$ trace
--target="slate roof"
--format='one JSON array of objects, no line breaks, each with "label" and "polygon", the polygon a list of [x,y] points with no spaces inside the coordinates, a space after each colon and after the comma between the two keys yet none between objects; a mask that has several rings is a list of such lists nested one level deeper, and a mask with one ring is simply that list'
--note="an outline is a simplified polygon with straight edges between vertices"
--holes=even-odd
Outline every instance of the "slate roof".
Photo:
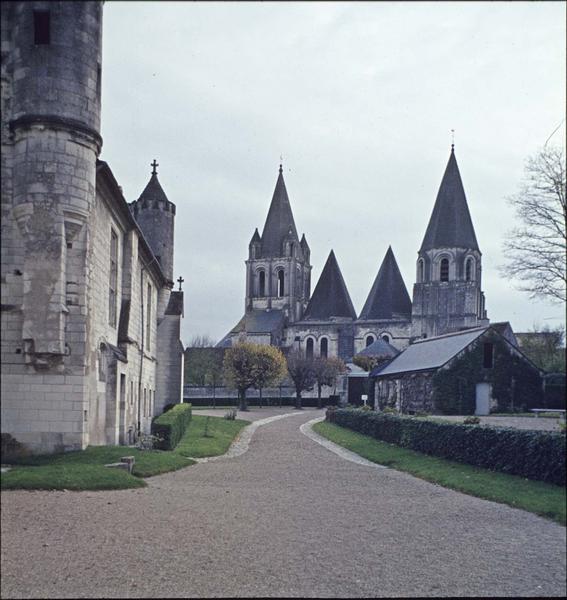
[{"label": "slate roof", "polygon": [[291,239],[298,242],[299,240],[282,172],[281,164],[273,196],[261,238],[261,255],[264,257],[278,257],[283,255],[283,241],[289,234],[291,229]]},{"label": "slate roof", "polygon": [[449,248],[458,247],[479,250],[462,182],[454,152],[453,147],[450,156],[437,196],[433,211],[419,252],[431,249],[444,247]]},{"label": "slate roof", "polygon": [[390,245],[384,258],[359,318],[367,320],[374,319],[392,319],[401,316],[408,319],[411,317],[412,303]]},{"label": "slate roof", "polygon": [[251,237],[250,245],[254,243],[261,243],[261,239],[257,228],[255,228],[255,230],[252,239]]},{"label": "slate roof", "polygon": [[417,371],[433,370],[441,367],[463,350],[490,328],[488,327],[481,327],[417,341],[409,346],[388,364],[384,367],[378,366],[371,372],[370,377],[391,375],[408,372]]},{"label": "slate roof", "polygon": [[232,329],[231,333],[239,333],[244,331],[248,333],[274,333],[283,326],[284,320],[284,314],[282,310],[277,309],[267,310],[256,309],[246,313],[236,326]]},{"label": "slate roof", "polygon": [[392,358],[400,354],[400,351],[382,339],[377,339],[377,340],[358,353],[357,356],[381,357],[385,357]]},{"label": "slate roof", "polygon": [[157,174],[153,173],[148,183],[142,192],[138,200],[141,206],[152,206],[156,202],[169,202],[169,201],[158,179]]},{"label": "slate roof", "polygon": [[172,291],[170,297],[165,313],[167,315],[183,315],[184,301],[183,291]]},{"label": "slate roof", "polygon": [[356,314],[333,250],[332,249],[324,267],[313,294],[304,313],[303,320],[326,320],[332,317],[344,317],[356,319]]}]

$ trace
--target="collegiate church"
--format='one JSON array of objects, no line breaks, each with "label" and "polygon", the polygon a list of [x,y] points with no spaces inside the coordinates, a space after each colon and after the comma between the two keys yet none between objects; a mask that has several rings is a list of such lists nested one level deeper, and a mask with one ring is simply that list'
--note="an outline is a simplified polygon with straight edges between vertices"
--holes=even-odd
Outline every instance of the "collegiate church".
[{"label": "collegiate church", "polygon": [[481,287],[481,257],[453,147],[418,256],[412,302],[391,248],[386,253],[361,312],[357,315],[334,253],[330,253],[313,293],[311,287],[310,249],[304,234],[299,238],[284,180],[281,166],[265,224],[261,236],[256,228],[250,243],[246,271],[245,315],[218,345],[230,346],[241,339],[300,350],[308,356],[339,356],[346,361],[380,339],[402,351],[414,340],[488,325],[484,296]]},{"label": "collegiate church", "polygon": [[152,417],[162,412],[165,405],[182,401],[182,348],[179,328],[183,311],[183,291],[174,291],[173,252],[175,205],[168,200],[158,179],[155,160],[150,179],[138,200],[128,205],[109,165],[100,159],[102,2],[73,2],[17,1],[2,2],[1,145],[2,154],[1,399],[2,431],[35,451],[59,451],[101,444],[133,443],[141,432],[149,432]]}]

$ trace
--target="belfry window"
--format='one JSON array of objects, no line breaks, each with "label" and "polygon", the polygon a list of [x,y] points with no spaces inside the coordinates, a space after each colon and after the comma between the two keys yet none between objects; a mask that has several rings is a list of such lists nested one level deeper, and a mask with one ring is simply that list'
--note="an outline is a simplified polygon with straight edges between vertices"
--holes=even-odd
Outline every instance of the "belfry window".
[{"label": "belfry window", "polygon": [[311,358],[313,358],[314,350],[314,341],[312,338],[308,338],[306,342],[306,357],[310,359]]},{"label": "belfry window", "polygon": [[265,271],[259,271],[258,276],[258,296],[260,297],[264,297],[265,295]]},{"label": "belfry window", "polygon": [[35,45],[50,45],[50,12],[46,10],[42,11],[33,11],[34,29],[34,41]]},{"label": "belfry window", "polygon": [[369,334],[366,338],[366,342],[365,343],[366,347],[370,346],[375,340],[374,341],[374,336],[370,335]]},{"label": "belfry window", "polygon": [[284,295],[284,272],[283,270],[279,270],[277,274],[277,297],[283,297]]},{"label": "belfry window", "polygon": [[466,259],[465,268],[465,280],[468,281],[472,281],[473,279],[473,259],[469,257],[469,258]]},{"label": "belfry window", "polygon": [[326,338],[322,338],[320,342],[320,356],[323,358],[327,358],[328,354],[328,339]]},{"label": "belfry window", "polygon": [[390,339],[388,335],[382,335],[382,340],[387,343],[391,342],[390,341]]},{"label": "belfry window", "polygon": [[443,282],[448,282],[449,280],[449,261],[447,258],[443,258],[440,263],[440,281]]},{"label": "belfry window", "polygon": [[425,281],[424,262],[423,258],[418,261],[418,282],[421,283]]}]

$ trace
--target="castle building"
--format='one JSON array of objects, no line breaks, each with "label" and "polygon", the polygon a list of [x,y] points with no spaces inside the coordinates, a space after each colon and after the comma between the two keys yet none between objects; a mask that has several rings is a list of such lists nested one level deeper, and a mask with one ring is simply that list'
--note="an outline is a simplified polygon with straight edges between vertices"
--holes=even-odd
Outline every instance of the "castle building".
[{"label": "castle building", "polygon": [[281,168],[262,235],[256,229],[249,246],[249,257],[246,263],[246,289],[245,314],[236,326],[219,342],[219,346],[230,346],[242,339],[300,350],[309,356],[339,356],[346,361],[380,339],[398,350],[403,350],[414,340],[487,325],[484,295],[481,289],[481,258],[453,147],[439,189],[431,218],[418,254],[416,282],[413,289],[413,303],[409,295],[391,247],[387,251],[361,312],[357,316],[334,252],[331,251],[312,295],[310,295],[310,250],[304,234],[299,240]]},{"label": "castle building", "polygon": [[35,451],[54,451],[84,448],[88,445],[132,443],[139,432],[149,432],[151,418],[162,411],[165,404],[182,401],[182,347],[178,336],[183,309],[183,291],[173,291],[173,238],[175,206],[168,201],[158,181],[155,162],[151,179],[139,199],[130,208],[108,164],[100,159],[102,1],[76,2],[15,1],[2,3],[1,140],[2,197],[1,310],[1,404],[2,430]]}]

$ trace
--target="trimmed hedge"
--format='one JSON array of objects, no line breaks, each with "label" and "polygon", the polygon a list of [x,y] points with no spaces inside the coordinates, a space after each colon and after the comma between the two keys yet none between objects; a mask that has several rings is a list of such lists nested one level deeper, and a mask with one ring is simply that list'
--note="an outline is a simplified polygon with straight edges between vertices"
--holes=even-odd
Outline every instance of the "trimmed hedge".
[{"label": "trimmed hedge", "polygon": [[163,439],[161,442],[156,443],[156,448],[163,450],[173,450],[177,445],[183,436],[192,418],[192,405],[187,403],[175,404],[175,406],[154,419],[151,426],[152,434]]},{"label": "trimmed hedge", "polygon": [[490,427],[486,426],[445,423],[353,409],[327,410],[327,420],[336,424],[383,441],[423,453],[488,469],[565,486],[566,476],[566,439],[564,433]]}]

